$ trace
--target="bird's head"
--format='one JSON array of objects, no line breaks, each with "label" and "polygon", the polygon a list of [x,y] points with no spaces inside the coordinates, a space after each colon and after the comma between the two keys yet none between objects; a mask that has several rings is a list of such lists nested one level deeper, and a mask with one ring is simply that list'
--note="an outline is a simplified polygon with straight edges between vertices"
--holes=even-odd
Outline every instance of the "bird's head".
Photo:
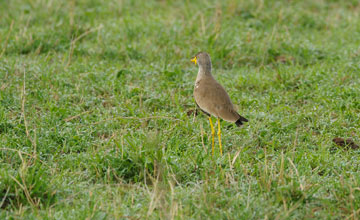
[{"label": "bird's head", "polygon": [[192,60],[191,58],[191,62],[195,62],[194,63],[199,65],[200,66],[211,66],[211,60],[209,54],[205,52],[200,52],[196,54]]}]

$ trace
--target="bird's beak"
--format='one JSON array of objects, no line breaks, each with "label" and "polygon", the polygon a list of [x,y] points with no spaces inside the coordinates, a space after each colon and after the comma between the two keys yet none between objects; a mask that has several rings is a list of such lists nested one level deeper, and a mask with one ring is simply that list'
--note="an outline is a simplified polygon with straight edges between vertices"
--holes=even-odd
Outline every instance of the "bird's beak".
[{"label": "bird's beak", "polygon": [[197,64],[197,60],[195,56],[192,60],[191,58],[191,62],[195,62],[193,63]]}]

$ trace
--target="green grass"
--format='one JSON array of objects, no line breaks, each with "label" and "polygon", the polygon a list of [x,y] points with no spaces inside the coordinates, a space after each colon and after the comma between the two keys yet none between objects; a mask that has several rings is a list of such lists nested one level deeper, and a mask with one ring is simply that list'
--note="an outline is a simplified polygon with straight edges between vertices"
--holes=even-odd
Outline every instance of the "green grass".
[{"label": "green grass", "polygon": [[[360,150],[344,150],[331,143],[334,137],[352,138],[355,142],[360,143],[360,4],[356,1],[319,0],[291,1],[237,1],[233,0],[219,1],[119,1],[81,0],[77,1],[5,0],[0,3],[0,219],[267,219],[358,219],[360,215]],[[250,120],[240,129],[230,123],[222,122],[224,155],[211,156],[210,131],[207,118],[203,115],[188,117],[187,112],[195,108],[192,92],[197,70],[189,59],[199,51],[207,51],[212,57],[215,78],[224,85],[241,114]]]}]

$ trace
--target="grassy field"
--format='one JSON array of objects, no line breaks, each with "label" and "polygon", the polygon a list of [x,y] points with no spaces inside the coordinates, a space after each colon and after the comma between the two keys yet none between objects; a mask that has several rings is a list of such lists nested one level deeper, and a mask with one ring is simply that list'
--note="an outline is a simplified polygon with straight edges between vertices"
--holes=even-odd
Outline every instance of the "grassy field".
[{"label": "grassy field", "polygon": [[[282,0],[170,1],[73,0],[65,1],[43,0],[2,0],[0,4],[0,219],[309,219],[360,219],[360,151],[338,147],[331,140],[336,137],[352,138],[356,143],[360,142],[360,7],[359,1],[323,0]],[[189,62],[191,57],[199,51],[207,51],[212,57],[215,78],[224,86],[241,114],[250,120],[241,129],[228,122],[222,122],[224,155],[220,157],[218,147],[215,156],[211,156],[211,136],[207,118],[202,114],[195,117],[191,112],[195,107],[192,91],[198,68]]]}]

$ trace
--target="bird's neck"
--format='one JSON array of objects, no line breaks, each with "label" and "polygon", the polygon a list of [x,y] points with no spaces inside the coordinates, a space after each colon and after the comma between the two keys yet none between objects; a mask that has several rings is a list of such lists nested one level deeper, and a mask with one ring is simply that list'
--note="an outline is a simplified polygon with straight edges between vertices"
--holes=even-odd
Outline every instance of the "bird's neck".
[{"label": "bird's neck", "polygon": [[199,73],[202,72],[202,73],[211,75],[211,69],[212,71],[211,63],[204,63],[206,64],[199,65]]},{"label": "bird's neck", "polygon": [[199,70],[197,76],[196,81],[198,81],[204,77],[212,77],[211,70],[211,66],[207,66],[203,67],[204,66],[199,66]]}]

